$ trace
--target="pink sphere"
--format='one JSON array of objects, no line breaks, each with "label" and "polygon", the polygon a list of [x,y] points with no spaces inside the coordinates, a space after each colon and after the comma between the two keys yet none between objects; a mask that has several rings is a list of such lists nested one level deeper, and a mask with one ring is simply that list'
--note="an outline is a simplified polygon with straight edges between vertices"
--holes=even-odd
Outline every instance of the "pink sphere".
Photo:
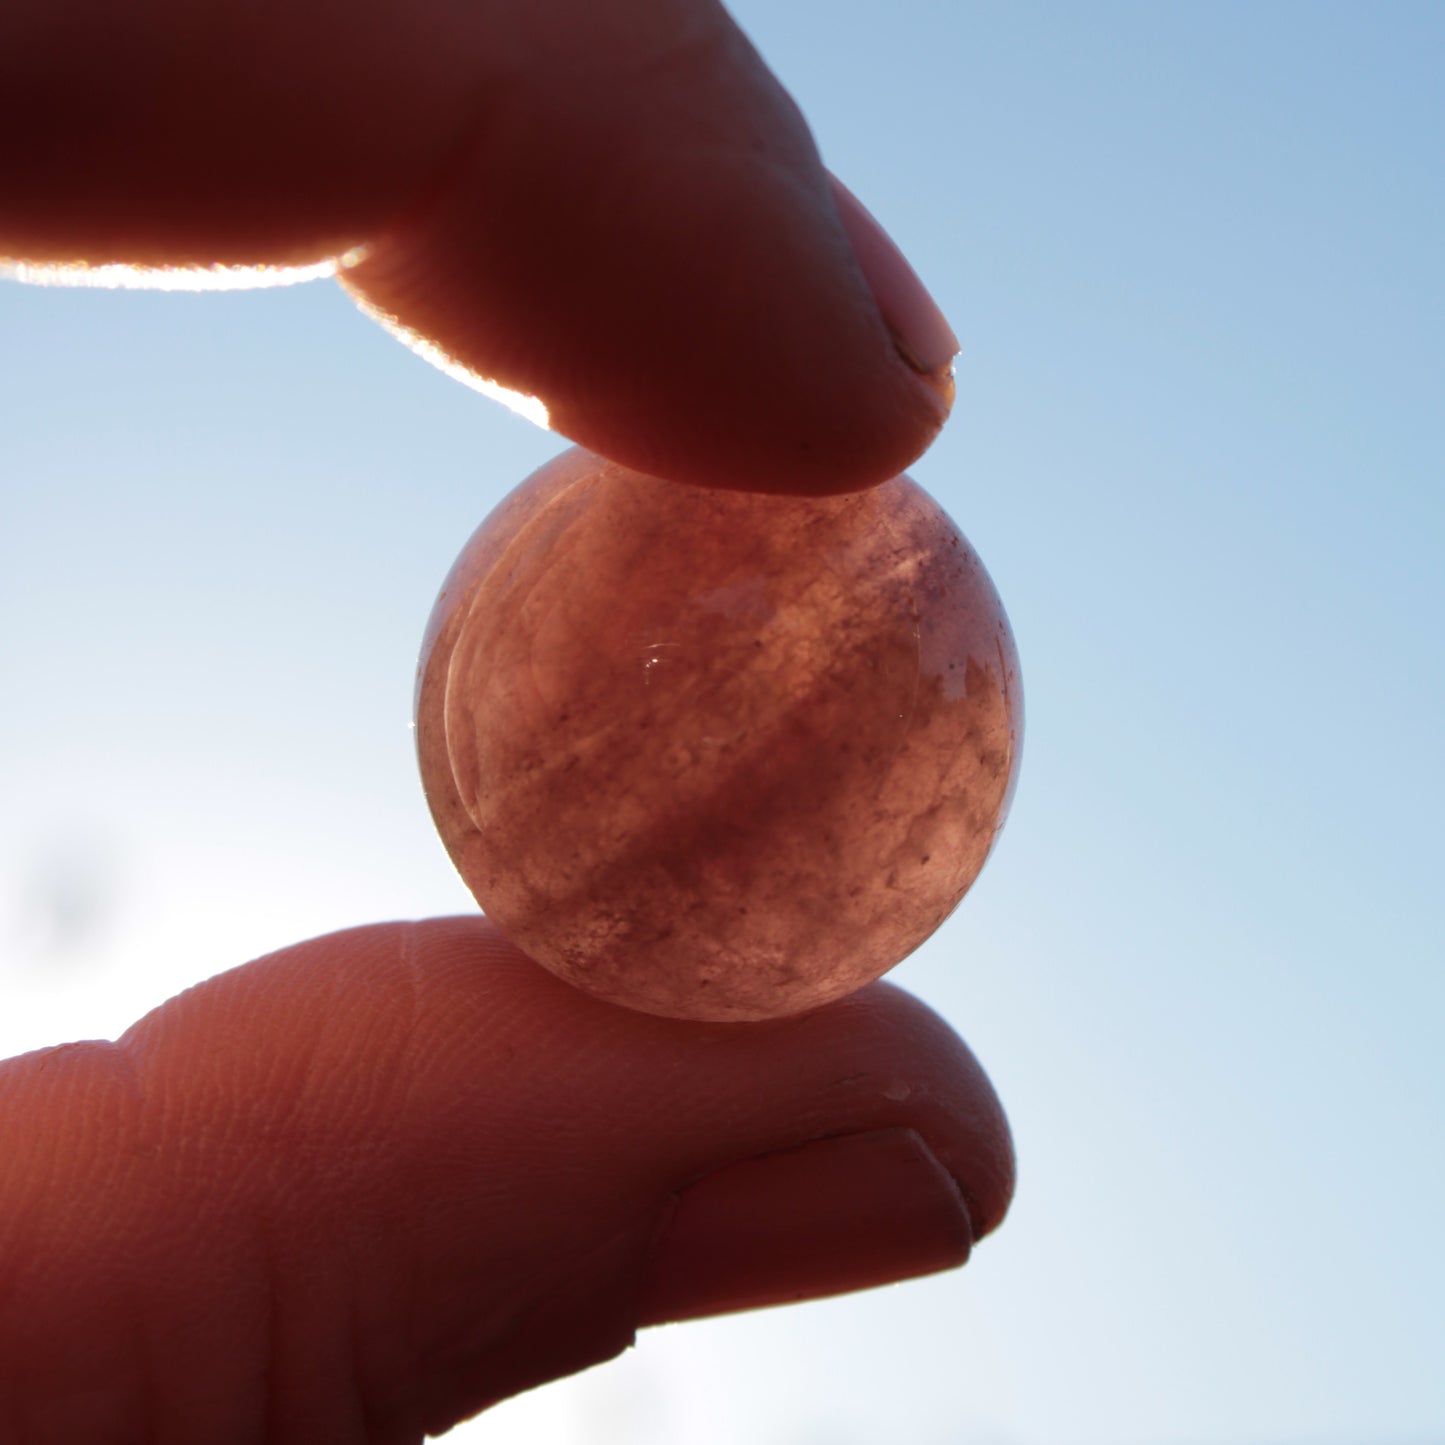
[{"label": "pink sphere", "polygon": [[1006,816],[1017,766],[1023,707],[1015,646],[1004,611],[982,564],[945,513],[906,476],[865,492],[814,500],[703,489],[652,479],[574,449],[536,472],[480,526],[455,565],[432,614],[417,684],[417,736],[424,785],[442,840],[485,912],[536,961],[589,993],[645,1012],[703,1020],[753,1020],[796,1013],[849,993],[888,970],[927,938],[954,909],[982,867]]}]

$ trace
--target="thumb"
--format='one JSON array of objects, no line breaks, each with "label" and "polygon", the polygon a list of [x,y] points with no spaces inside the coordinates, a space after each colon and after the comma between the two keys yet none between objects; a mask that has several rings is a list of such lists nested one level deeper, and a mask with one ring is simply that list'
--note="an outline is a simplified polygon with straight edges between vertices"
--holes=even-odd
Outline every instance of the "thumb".
[{"label": "thumb", "polygon": [[956,1265],[1004,1213],[1013,1177],[1007,1127],[987,1081],[960,1042],[925,1009],[884,984],[808,1016],[756,1025],[690,1025],[616,1009],[559,984],[474,918],[361,929],[304,944],[215,979],[157,1010],[115,1045],[86,1044],[29,1055],[0,1068],[0,1389],[7,1439],[194,1441],[418,1441],[515,1392],[616,1355],[642,1325],[836,1292]]},{"label": "thumb", "polygon": [[900,254],[858,202],[827,176],[800,113],[717,0],[499,0],[483,7],[428,0],[357,5],[307,0],[272,8],[225,0],[198,7],[185,0],[14,0],[0,53],[0,182],[0,258],[22,263],[297,266],[347,255],[346,284],[365,305],[407,336],[476,376],[541,400],[558,432],[635,469],[713,485],[816,494],[861,488],[903,471],[931,442],[951,406],[954,335]]}]

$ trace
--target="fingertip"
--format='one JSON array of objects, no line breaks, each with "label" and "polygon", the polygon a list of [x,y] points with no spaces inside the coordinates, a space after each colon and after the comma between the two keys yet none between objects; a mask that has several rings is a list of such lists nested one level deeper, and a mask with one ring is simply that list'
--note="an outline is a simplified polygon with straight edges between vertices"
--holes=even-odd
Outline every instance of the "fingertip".
[{"label": "fingertip", "polygon": [[894,1282],[961,1266],[969,1256],[973,1236],[968,1211],[957,1185],[915,1131],[894,1128],[828,1138],[721,1168],[685,1189],[652,1250],[643,1277],[638,1323],[655,1325],[822,1297]]},{"label": "fingertip", "polygon": [[1013,1201],[1017,1182],[1017,1159],[1012,1131],[1002,1102],[979,1059],[950,1023],[912,994],[888,980],[878,980],[833,1007],[859,1010],[867,1017],[866,1028],[890,1040],[892,1049],[908,1057],[918,1077],[930,1080],[926,1098],[915,1098],[905,1077],[890,1078],[884,1089],[896,1096],[901,1119],[919,1130],[939,1161],[957,1183],[966,1204],[975,1245],[1001,1226]]},{"label": "fingertip", "polygon": [[833,189],[800,112],[735,29],[648,71],[644,82],[620,89],[607,66],[519,87],[488,115],[457,167],[429,198],[372,242],[342,282],[367,308],[401,330],[426,339],[448,365],[542,403],[553,429],[591,450],[642,472],[713,487],[812,495],[860,490],[900,473],[923,453],[945,421],[952,403],[952,331],[886,234],[847,193]]},{"label": "fingertip", "polygon": [[952,399],[952,364],[961,347],[952,327],[902,252],[875,217],[837,177],[829,175],[830,187],[840,220],[880,312],[901,355],[915,371]]}]

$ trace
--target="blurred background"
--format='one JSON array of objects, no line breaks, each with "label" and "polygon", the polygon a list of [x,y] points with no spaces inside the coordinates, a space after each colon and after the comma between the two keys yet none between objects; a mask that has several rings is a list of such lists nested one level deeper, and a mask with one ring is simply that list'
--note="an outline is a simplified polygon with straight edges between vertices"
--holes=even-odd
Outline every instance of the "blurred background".
[{"label": "blurred background", "polygon": [[[957,0],[740,0],[732,9],[808,113],[827,160],[895,234],[964,338],[956,416],[914,475],[941,498],[988,562],[1019,636],[1029,710],[1023,774],[1008,835],[960,913],[895,974],[968,1037],[1008,1102],[1022,1165],[1015,1212],[961,1274],[825,1304],[649,1333],[621,1362],[505,1406],[451,1438],[507,1445],[873,1445],[1418,1445],[1445,1440],[1445,998],[1440,925],[1445,504],[1445,8],[1437,4],[977,5]],[[562,443],[428,368],[323,283],[238,296],[0,289],[0,1053],[119,1031],[166,995],[251,955],[346,924],[471,908],[432,830],[415,773],[408,716],[416,645],[440,578],[482,514]]]}]

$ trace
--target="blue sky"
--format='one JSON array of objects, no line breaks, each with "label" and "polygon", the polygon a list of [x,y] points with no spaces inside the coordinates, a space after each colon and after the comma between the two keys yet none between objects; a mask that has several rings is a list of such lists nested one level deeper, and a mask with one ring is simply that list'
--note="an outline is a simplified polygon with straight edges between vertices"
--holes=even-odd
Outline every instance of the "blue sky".
[{"label": "blue sky", "polygon": [[[1013,1217],[961,1275],[819,1306],[654,1333],[622,1364],[505,1408],[466,1438],[544,1442],[993,1445],[1416,1445],[1445,1438],[1445,1080],[1439,899],[1445,523],[1444,9],[1423,5],[1011,5],[745,2],[736,13],[808,113],[826,158],[906,248],[964,340],[956,415],[914,475],[941,499],[985,558],[1015,623],[1029,704],[1023,773],[1008,834],[961,912],[896,974],[968,1036],[1003,1092],[1018,1137],[1022,1185]],[[408,725],[414,651],[440,577],[482,514],[560,444],[417,361],[326,285],[202,298],[0,287],[0,1050],[115,1032],[164,995],[251,954],[352,922],[468,907],[420,802]]]}]

